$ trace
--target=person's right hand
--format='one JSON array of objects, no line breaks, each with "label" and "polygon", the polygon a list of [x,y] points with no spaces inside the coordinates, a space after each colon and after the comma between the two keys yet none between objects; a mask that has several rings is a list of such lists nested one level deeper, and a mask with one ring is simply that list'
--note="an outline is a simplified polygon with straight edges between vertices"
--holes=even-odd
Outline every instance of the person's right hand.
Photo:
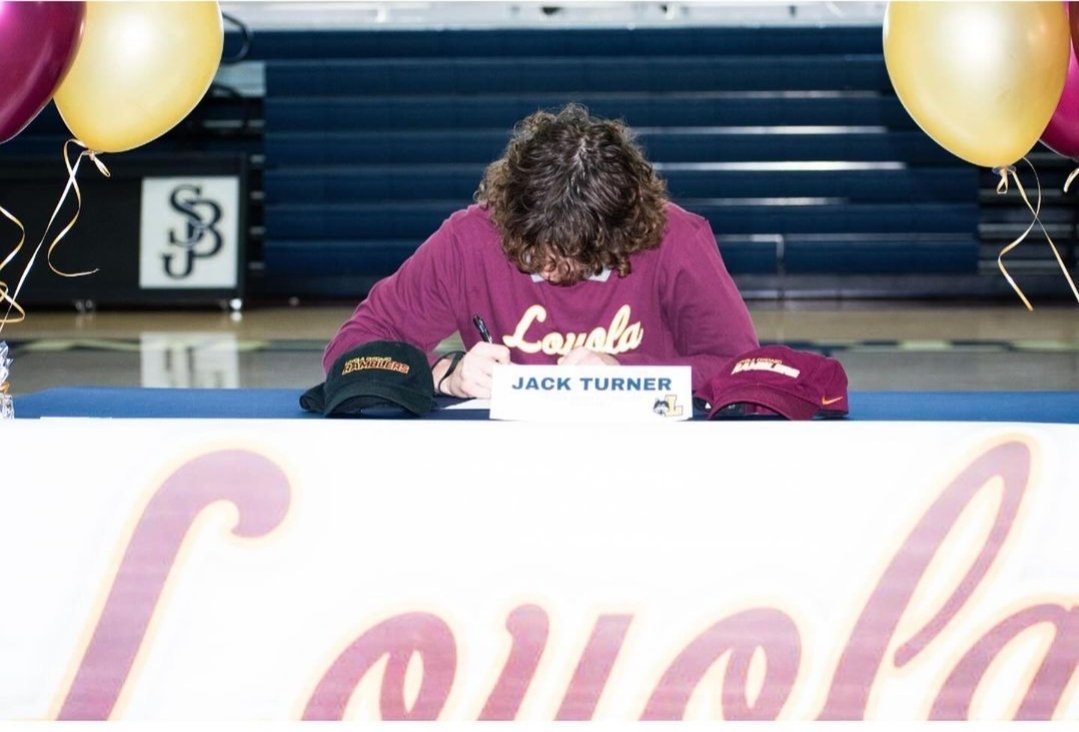
[{"label": "person's right hand", "polygon": [[480,398],[485,399],[490,397],[494,364],[510,364],[510,355],[509,348],[503,345],[478,341],[463,357],[451,375],[442,382],[441,389],[443,393],[462,398]]}]

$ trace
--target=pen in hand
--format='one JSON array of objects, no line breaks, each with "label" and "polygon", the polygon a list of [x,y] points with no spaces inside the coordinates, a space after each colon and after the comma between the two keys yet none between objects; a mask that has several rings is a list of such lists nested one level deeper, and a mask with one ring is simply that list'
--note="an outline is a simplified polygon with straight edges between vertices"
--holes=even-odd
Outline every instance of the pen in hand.
[{"label": "pen in hand", "polygon": [[494,343],[493,339],[483,319],[480,315],[474,315],[472,320],[483,341],[489,343]]}]

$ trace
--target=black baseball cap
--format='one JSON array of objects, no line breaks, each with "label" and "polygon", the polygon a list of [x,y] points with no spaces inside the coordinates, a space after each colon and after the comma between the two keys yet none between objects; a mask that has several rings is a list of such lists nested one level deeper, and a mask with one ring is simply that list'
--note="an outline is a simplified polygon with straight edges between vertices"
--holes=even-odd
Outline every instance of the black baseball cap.
[{"label": "black baseball cap", "polygon": [[421,416],[430,412],[435,407],[432,372],[424,353],[414,346],[405,342],[384,340],[365,343],[344,353],[335,360],[323,383],[308,389],[300,398],[300,406],[308,411],[319,412],[326,416]]}]

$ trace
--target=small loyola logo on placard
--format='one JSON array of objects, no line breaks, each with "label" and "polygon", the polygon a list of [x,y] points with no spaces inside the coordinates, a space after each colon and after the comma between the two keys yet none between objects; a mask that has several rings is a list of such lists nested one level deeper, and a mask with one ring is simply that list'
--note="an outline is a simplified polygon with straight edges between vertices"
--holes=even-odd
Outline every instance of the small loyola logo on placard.
[{"label": "small loyola logo on placard", "polygon": [[657,398],[654,402],[652,411],[661,416],[668,417],[681,417],[683,413],[683,409],[682,405],[678,404],[678,394],[668,394],[661,398]]},{"label": "small loyola logo on placard", "polygon": [[238,251],[237,213],[239,202],[239,182],[235,177],[210,177],[198,179],[151,178],[143,179],[140,254],[140,288],[231,288],[237,285]]}]

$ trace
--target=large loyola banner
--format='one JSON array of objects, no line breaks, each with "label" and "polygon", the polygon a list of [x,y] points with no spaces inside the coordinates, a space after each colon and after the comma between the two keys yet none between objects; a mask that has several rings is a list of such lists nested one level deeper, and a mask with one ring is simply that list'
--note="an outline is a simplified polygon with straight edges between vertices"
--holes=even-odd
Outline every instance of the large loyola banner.
[{"label": "large loyola banner", "polygon": [[398,719],[1074,719],[1079,717],[1079,449],[1077,426],[934,423],[687,423],[625,427],[421,421],[40,420],[5,426],[0,451],[0,717],[7,719],[130,719],[149,720]]}]

